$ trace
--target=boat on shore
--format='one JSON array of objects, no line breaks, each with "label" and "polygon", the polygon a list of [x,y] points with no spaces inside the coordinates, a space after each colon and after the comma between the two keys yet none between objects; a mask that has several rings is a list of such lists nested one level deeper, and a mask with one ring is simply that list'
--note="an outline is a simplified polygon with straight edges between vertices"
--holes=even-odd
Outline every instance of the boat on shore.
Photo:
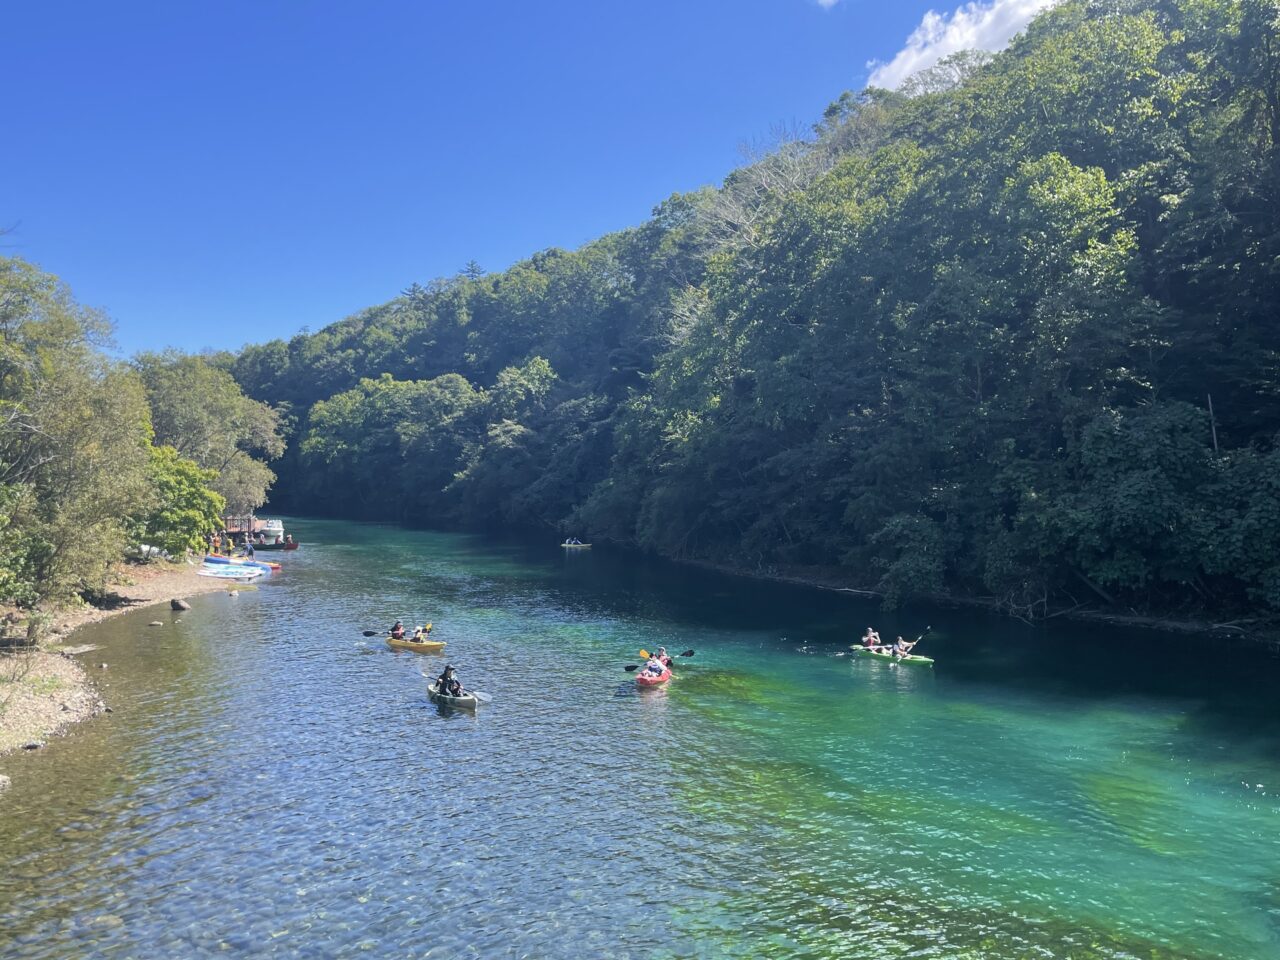
[{"label": "boat on shore", "polygon": [[259,568],[267,572],[274,572],[283,569],[279,563],[253,560],[246,557],[232,557],[216,554],[209,554],[204,559],[205,564]]},{"label": "boat on shore", "polygon": [[226,564],[202,564],[197,571],[197,575],[216,579],[240,582],[246,582],[264,576],[268,571],[258,566],[253,566]]}]

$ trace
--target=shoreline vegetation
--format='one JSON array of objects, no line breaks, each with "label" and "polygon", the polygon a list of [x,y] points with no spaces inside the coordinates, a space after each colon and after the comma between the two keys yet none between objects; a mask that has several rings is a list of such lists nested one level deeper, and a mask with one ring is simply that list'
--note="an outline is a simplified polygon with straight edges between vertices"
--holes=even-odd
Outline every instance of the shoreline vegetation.
[{"label": "shoreline vegetation", "polygon": [[[74,643],[79,629],[120,615],[177,600],[230,589],[245,589],[198,576],[194,567],[184,563],[154,563],[118,566],[97,603],[64,607],[53,613],[42,640],[32,647],[13,645],[0,649],[0,758],[34,742],[42,745],[51,738],[66,734],[77,724],[102,714],[109,707],[92,677],[101,672],[100,661],[90,656],[97,649],[94,645]],[[146,640],[140,629],[139,643]]]},{"label": "shoreline vegetation", "polygon": [[141,354],[126,363],[110,356],[110,324],[102,315],[76,302],[62,282],[22,259],[0,256],[0,615],[0,752],[41,741],[64,727],[106,709],[83,666],[71,660],[72,649],[51,650],[47,631],[59,637],[75,627],[141,606],[219,589],[218,581],[203,581],[186,564],[130,563],[130,557],[184,558],[203,549],[228,515],[247,515],[263,504],[274,475],[265,462],[283,452],[278,410],[246,397],[231,375],[203,358],[172,353]]},{"label": "shoreline vegetation", "polygon": [[[925,594],[909,596],[910,601],[945,607],[972,609],[1022,621],[1030,626],[1036,626],[1058,618],[1081,622],[1184,635],[1215,636],[1255,645],[1280,653],[1280,625],[1272,618],[1249,618],[1236,622],[1217,622],[1197,617],[1153,616],[1131,611],[1127,613],[1090,607],[1085,604],[1057,608],[1047,607],[1033,619],[1011,610],[994,597]],[[676,562],[729,575],[852,595],[869,599],[885,600],[885,592],[860,584],[852,578],[852,571],[843,568],[763,567],[755,569],[710,561],[689,559]]]},{"label": "shoreline vegetation", "polygon": [[498,272],[473,264],[321,329],[214,357],[250,397],[289,411],[272,505],[281,512],[473,529],[538,522],[588,541],[619,543],[661,556],[776,569],[844,570],[895,606],[912,597],[990,597],[992,607],[1028,620],[1074,614],[1137,625],[1194,621],[1244,629],[1280,619],[1280,325],[1280,21],[1262,0],[1065,0],[1046,9],[1000,54],[959,53],[896,88],[844,92],[812,127],[735,169],[722,184],[664,199],[648,221],[570,250],[548,248]]}]

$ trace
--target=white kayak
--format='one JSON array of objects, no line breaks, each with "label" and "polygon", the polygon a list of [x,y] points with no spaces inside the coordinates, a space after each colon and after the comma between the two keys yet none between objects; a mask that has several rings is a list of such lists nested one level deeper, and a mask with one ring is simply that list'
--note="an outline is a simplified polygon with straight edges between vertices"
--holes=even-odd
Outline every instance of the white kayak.
[{"label": "white kayak", "polygon": [[218,579],[242,582],[246,582],[263,576],[267,571],[259,567],[250,567],[243,565],[213,565],[203,564],[197,571],[197,575]]}]

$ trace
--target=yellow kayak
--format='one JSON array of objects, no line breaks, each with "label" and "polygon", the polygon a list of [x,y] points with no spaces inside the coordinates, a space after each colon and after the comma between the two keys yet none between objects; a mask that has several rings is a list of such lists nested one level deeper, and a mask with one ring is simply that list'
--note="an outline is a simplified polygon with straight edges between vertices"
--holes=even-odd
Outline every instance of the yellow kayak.
[{"label": "yellow kayak", "polygon": [[[429,639],[414,641],[408,638],[398,639],[388,636],[386,640],[387,644],[393,648],[423,653],[431,653],[440,652],[447,644],[443,641],[434,641]],[[431,625],[428,625],[428,636]]]}]

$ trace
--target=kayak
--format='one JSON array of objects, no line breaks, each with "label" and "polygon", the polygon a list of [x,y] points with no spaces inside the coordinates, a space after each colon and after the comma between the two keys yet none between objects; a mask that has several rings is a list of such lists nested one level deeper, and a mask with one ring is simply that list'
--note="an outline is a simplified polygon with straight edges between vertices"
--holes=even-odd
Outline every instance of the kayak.
[{"label": "kayak", "polygon": [[290,551],[298,549],[300,543],[296,542],[278,543],[254,544],[255,551]]},{"label": "kayak", "polygon": [[645,687],[650,687],[662,685],[669,681],[673,675],[669,667],[664,667],[661,674],[656,675],[644,670],[637,672],[636,677],[636,682],[638,686]]},{"label": "kayak", "polygon": [[423,653],[438,653],[446,646],[446,642],[429,640],[421,641],[414,641],[408,638],[397,639],[387,636],[386,643],[393,648]]},{"label": "kayak", "polygon": [[899,658],[891,653],[880,653],[858,645],[852,645],[851,648],[856,656],[877,659],[897,663],[931,666],[935,661],[931,658],[912,654]]},{"label": "kayak", "polygon": [[479,702],[474,695],[464,693],[460,698],[437,692],[437,682],[428,685],[428,694],[431,700],[443,705],[465,709],[475,710]]},{"label": "kayak", "polygon": [[229,557],[222,555],[211,554],[205,557],[204,562],[208,564],[221,565],[231,565],[255,567],[261,568],[265,571],[275,572],[283,568],[279,563],[268,561],[257,561],[242,557]]},{"label": "kayak", "polygon": [[580,543],[576,544],[564,543],[560,545],[563,549],[574,550],[591,549],[592,544],[588,543]]},{"label": "kayak", "polygon": [[235,581],[247,581],[263,576],[266,571],[257,567],[250,567],[242,565],[202,565],[197,571],[198,575],[212,578]]}]

